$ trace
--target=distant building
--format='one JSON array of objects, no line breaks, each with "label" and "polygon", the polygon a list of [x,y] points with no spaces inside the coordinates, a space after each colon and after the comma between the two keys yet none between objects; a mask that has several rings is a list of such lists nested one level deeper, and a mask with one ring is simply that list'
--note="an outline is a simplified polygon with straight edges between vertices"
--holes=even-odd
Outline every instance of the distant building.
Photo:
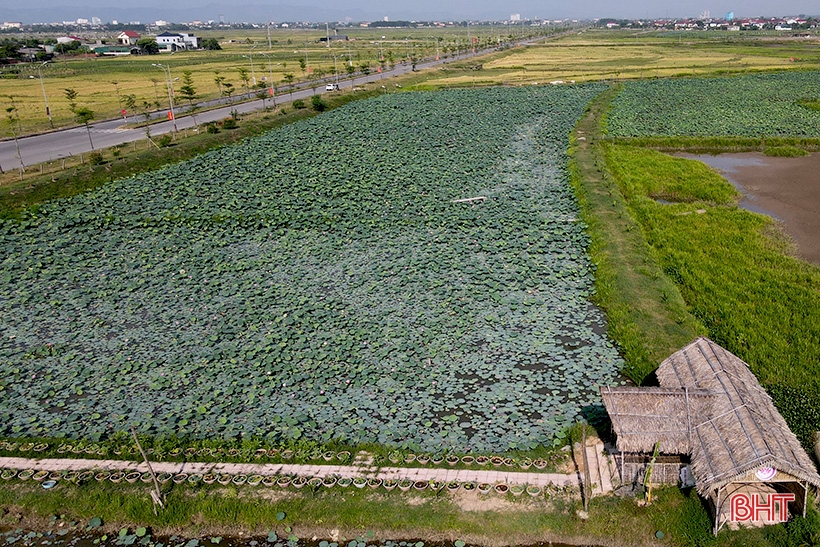
[{"label": "distant building", "polygon": [[187,49],[199,49],[199,38],[190,33],[177,33],[165,32],[156,36],[156,41],[159,46],[161,51],[170,51],[170,52]]},{"label": "distant building", "polygon": [[58,44],[70,44],[70,43],[75,41],[82,42],[82,38],[70,35],[68,36],[58,37],[56,40]]},{"label": "distant building", "polygon": [[126,45],[98,45],[98,46],[91,47],[95,54],[102,56],[117,56],[138,55],[140,51],[139,47]]},{"label": "distant building", "polygon": [[139,40],[141,36],[137,31],[127,30],[120,33],[117,38],[119,44],[127,46],[136,45]]},{"label": "distant building", "polygon": [[519,13],[515,13],[510,15],[510,21],[512,21],[516,22],[521,20],[521,17]]},{"label": "distant building", "polygon": [[0,28],[5,29],[11,29],[15,28],[18,29],[22,28],[22,23],[20,22],[4,22]]},{"label": "distant building", "polygon": [[44,50],[40,48],[31,48],[25,47],[17,50],[18,53],[23,60],[27,62],[33,62],[37,60],[39,54],[43,54]]},{"label": "distant building", "polygon": [[349,39],[350,38],[346,35],[340,34],[336,34],[325,37],[318,38],[320,42],[326,42],[328,41],[332,42],[337,41],[348,41]]}]

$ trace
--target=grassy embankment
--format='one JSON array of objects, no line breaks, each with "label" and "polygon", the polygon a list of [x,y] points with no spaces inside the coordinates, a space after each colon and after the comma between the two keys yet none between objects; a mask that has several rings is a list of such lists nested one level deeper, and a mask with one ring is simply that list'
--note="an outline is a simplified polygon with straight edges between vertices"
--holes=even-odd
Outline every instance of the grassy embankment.
[{"label": "grassy embankment", "polygon": [[[815,512],[788,525],[732,532],[725,530],[716,538],[712,536],[708,514],[695,492],[682,493],[676,489],[658,490],[652,506],[642,508],[634,500],[611,497],[594,498],[590,504],[589,519],[583,520],[576,515],[581,506],[576,496],[553,491],[550,496],[537,498],[490,495],[361,490],[353,488],[301,489],[177,485],[166,488],[166,508],[154,515],[148,492],[150,485],[94,483],[81,485],[61,484],[53,491],[45,491],[32,481],[11,483],[0,489],[0,505],[5,509],[0,518],[0,528],[24,527],[45,530],[61,525],[50,518],[60,514],[63,528],[71,521],[79,532],[92,517],[101,517],[106,524],[103,531],[113,535],[123,527],[148,526],[155,536],[203,537],[208,535],[264,537],[272,529],[282,537],[292,534],[299,538],[380,539],[422,538],[426,541],[448,543],[460,538],[471,545],[522,545],[555,541],[614,546],[672,545],[709,547],[748,546],[795,546],[807,543],[819,521]],[[656,530],[664,532],[664,541],[656,540]],[[285,520],[277,518],[278,512],[285,512]]]},{"label": "grassy embankment", "polygon": [[[772,218],[737,208],[736,193],[729,183],[698,162],[671,157],[656,151],[621,145],[606,145],[604,150],[607,164],[625,197],[630,211],[636,220],[665,274],[674,280],[691,312],[705,326],[710,337],[749,363],[751,368],[803,443],[808,447],[811,434],[820,428],[820,409],[816,402],[820,393],[820,269],[793,257],[789,244]],[[674,202],[670,204],[659,203],[656,198]]]},{"label": "grassy embankment", "polygon": [[[747,361],[803,443],[820,425],[816,402],[820,339],[820,269],[792,257],[789,245],[771,218],[737,208],[738,193],[728,182],[699,162],[671,157],[657,151],[605,141],[601,129],[615,87],[590,104],[589,115],[579,123],[573,146],[573,180],[591,236],[591,256],[596,265],[596,302],[606,311],[610,334],[621,348],[628,364],[625,372],[638,382],[645,381],[660,360],[699,334],[706,334]],[[791,526],[721,535],[717,539],[676,535],[676,545],[753,544],[785,545],[794,540],[787,536],[801,528],[810,545],[817,541],[817,513],[812,511],[807,520],[797,519]],[[687,518],[694,522],[709,521],[705,509],[679,501],[683,505],[671,511],[672,519]],[[676,144],[710,150],[710,139],[680,139]],[[668,489],[666,501],[681,496]],[[750,146],[765,146],[761,141],[745,143]],[[685,517],[680,511],[685,506],[691,513]],[[673,149],[674,138],[664,144]],[[697,526],[688,528],[696,534]]]},{"label": "grassy embankment", "polygon": [[617,88],[612,88],[589,106],[589,114],[580,121],[573,139],[573,180],[591,236],[590,254],[596,266],[596,303],[606,311],[610,336],[617,342],[627,363],[625,373],[637,383],[642,383],[663,359],[706,330],[690,313],[678,289],[658,264],[652,248],[646,242],[638,224],[629,212],[629,206],[607,169],[601,145],[598,124]]}]

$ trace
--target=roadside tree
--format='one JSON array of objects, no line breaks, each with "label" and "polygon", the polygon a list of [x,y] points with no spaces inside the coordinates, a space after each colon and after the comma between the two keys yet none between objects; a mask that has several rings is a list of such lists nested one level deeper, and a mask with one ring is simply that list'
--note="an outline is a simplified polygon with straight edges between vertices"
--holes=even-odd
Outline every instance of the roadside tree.
[{"label": "roadside tree", "polygon": [[137,44],[140,49],[145,53],[150,54],[155,54],[159,53],[159,46],[157,43],[155,38],[149,37],[143,37],[138,40]]},{"label": "roadside tree", "polygon": [[199,108],[193,102],[198,99],[198,96],[196,90],[193,84],[192,73],[190,70],[183,70],[182,85],[178,92],[189,104],[189,111],[191,114],[194,124],[197,125],[197,124],[194,112]]}]

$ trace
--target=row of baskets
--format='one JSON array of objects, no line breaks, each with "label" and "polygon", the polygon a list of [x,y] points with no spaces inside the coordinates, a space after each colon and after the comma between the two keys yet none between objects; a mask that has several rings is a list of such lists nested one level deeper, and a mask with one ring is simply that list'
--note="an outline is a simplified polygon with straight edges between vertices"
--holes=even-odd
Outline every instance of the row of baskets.
[{"label": "row of baskets", "polygon": [[[527,494],[536,498],[544,493],[542,487],[535,485],[497,483],[493,484],[473,481],[452,481],[397,479],[384,479],[373,477],[341,477],[333,475],[322,477],[312,477],[285,475],[236,474],[220,473],[171,473],[163,472],[156,475],[157,481],[162,484],[171,482],[177,484],[195,484],[243,485],[288,488],[302,488],[306,486],[312,489],[335,487],[346,487],[409,491],[410,490],[422,491],[426,490],[456,492],[460,490],[485,494],[495,493],[505,495],[509,493],[515,496]],[[66,470],[60,471],[4,469],[0,472],[0,480],[30,480],[49,483],[53,486],[57,481],[84,482],[93,481],[119,483],[154,482],[151,473],[128,470],[92,470],[78,471]]]},{"label": "row of baskets", "polygon": [[[303,461],[319,461],[349,463],[353,457],[350,451],[318,451],[302,452],[289,449],[259,448],[252,450],[213,448],[181,448],[177,447],[160,453],[151,448],[145,449],[148,456],[158,456],[160,460],[195,459],[258,460],[262,459],[285,462],[290,460]],[[528,457],[516,458],[491,455],[424,454],[406,453],[394,451],[380,457],[383,463],[391,463],[396,465],[471,466],[487,466],[543,470],[556,462],[541,458],[532,459]],[[88,445],[64,443],[56,446],[57,455],[114,456],[132,456],[137,454],[136,448],[131,446],[118,447],[109,452],[105,447],[95,444]],[[42,443],[0,441],[0,451],[25,452],[42,452],[50,448],[48,444]]]}]

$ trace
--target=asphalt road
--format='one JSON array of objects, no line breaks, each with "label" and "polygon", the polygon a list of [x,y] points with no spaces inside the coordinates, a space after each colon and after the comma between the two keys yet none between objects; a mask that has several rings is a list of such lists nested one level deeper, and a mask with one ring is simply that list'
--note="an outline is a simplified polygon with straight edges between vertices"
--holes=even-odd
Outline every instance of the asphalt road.
[{"label": "asphalt road", "polygon": [[[18,139],[20,158],[13,139],[0,142],[0,165],[5,171],[19,168],[21,159],[26,166],[58,160],[92,151],[91,140],[95,149],[108,148],[146,138],[146,128],[127,128],[123,119],[115,119],[89,124],[89,131],[83,126],[45,133]],[[240,114],[263,109],[262,99],[247,102],[237,103],[197,113],[195,117],[198,125],[227,118],[234,109]],[[392,77],[402,75],[412,71],[412,64],[398,64],[391,70],[339,81],[339,88],[344,89],[365,83],[384,81],[384,85],[395,85],[387,82]],[[314,93],[314,89],[302,87],[290,93],[277,95],[276,100],[277,105],[300,99],[309,99]],[[174,122],[167,120],[150,125],[150,132],[153,137],[174,131]],[[421,62],[416,65],[416,69],[420,70],[492,51],[488,50],[445,60]],[[184,106],[177,111],[176,126],[178,130],[195,127],[194,120],[190,115],[183,115]],[[325,82],[316,88],[316,94],[325,93]],[[163,117],[166,111],[154,113],[154,117]],[[210,104],[225,103],[227,99],[221,99]],[[272,104],[269,98],[266,104]]]}]

